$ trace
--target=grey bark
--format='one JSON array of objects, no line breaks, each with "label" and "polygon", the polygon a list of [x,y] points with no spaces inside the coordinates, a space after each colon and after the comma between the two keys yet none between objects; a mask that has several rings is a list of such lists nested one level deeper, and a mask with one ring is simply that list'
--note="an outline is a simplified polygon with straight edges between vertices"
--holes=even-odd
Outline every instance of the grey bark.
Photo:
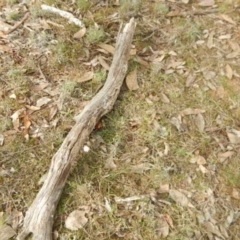
[{"label": "grey bark", "polygon": [[122,25],[117,36],[117,41],[112,63],[107,79],[104,86],[76,118],[75,117],[76,122],[59,149],[52,158],[49,170],[45,181],[42,187],[26,213],[22,231],[17,237],[18,240],[23,240],[32,233],[32,239],[37,240],[52,240],[52,229],[55,211],[70,171],[71,167],[78,155],[79,151],[101,117],[110,111],[113,107],[118,95],[127,71],[129,54],[136,23],[133,18],[123,27]]}]

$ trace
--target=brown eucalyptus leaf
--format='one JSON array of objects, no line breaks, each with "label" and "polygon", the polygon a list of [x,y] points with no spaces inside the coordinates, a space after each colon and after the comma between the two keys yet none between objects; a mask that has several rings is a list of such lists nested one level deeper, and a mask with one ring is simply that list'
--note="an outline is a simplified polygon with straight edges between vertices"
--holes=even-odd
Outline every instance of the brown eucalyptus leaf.
[{"label": "brown eucalyptus leaf", "polygon": [[0,226],[0,239],[3,240],[8,240],[12,238],[12,237],[16,235],[16,233],[9,225],[3,224],[5,225]]},{"label": "brown eucalyptus leaf", "polygon": [[196,74],[189,74],[189,76],[187,78],[186,83],[186,87],[188,87],[192,86],[196,79]]},{"label": "brown eucalyptus leaf", "polygon": [[102,67],[108,71],[109,71],[110,67],[107,63],[103,58],[102,56],[98,56],[98,59]]},{"label": "brown eucalyptus leaf", "polygon": [[128,74],[126,78],[126,84],[129,90],[133,91],[138,89],[139,87],[137,79],[137,70],[136,68]]},{"label": "brown eucalyptus leaf", "polygon": [[232,193],[232,197],[235,199],[240,200],[240,193],[237,189],[233,188]]},{"label": "brown eucalyptus leaf", "polygon": [[160,98],[162,102],[167,104],[171,102],[170,101],[169,99],[165,94],[161,92],[160,94]]},{"label": "brown eucalyptus leaf", "polygon": [[6,223],[11,226],[13,230],[17,230],[18,228],[22,223],[24,218],[23,213],[15,209],[11,211],[7,214],[6,221]]},{"label": "brown eucalyptus leaf", "polygon": [[81,78],[76,81],[80,82],[84,82],[88,81],[92,79],[94,75],[94,72],[92,71],[90,71],[85,73],[80,77]]},{"label": "brown eucalyptus leaf", "polygon": [[210,50],[214,45],[213,41],[214,31],[211,31],[208,38],[207,45],[207,46]]},{"label": "brown eucalyptus leaf", "polygon": [[240,51],[240,47],[238,43],[238,42],[230,40],[228,42],[230,46],[234,53],[235,52],[239,52]]},{"label": "brown eucalyptus leaf", "polygon": [[185,109],[182,111],[180,113],[181,116],[192,115],[200,114],[205,112],[206,111],[202,109],[198,109],[188,108],[186,109]]},{"label": "brown eucalyptus leaf", "polygon": [[195,125],[196,125],[199,131],[199,132],[203,132],[205,127],[205,121],[203,116],[200,112],[199,114],[197,114],[194,120],[195,121]]},{"label": "brown eucalyptus leaf", "polygon": [[39,99],[38,99],[36,103],[37,108],[38,107],[41,107],[48,104],[52,99],[51,99],[47,97],[43,97]]},{"label": "brown eucalyptus leaf", "polygon": [[226,67],[226,76],[230,81],[232,79],[233,75],[233,71],[229,64],[227,64]]},{"label": "brown eucalyptus leaf", "polygon": [[99,47],[103,49],[109,53],[111,53],[113,55],[115,51],[115,48],[112,46],[108,44],[102,43],[98,44]]},{"label": "brown eucalyptus leaf", "polygon": [[205,7],[209,7],[215,4],[215,1],[213,0],[201,0],[199,4],[197,5]]},{"label": "brown eucalyptus leaf", "polygon": [[0,146],[3,146],[4,142],[4,135],[2,134],[0,134]]},{"label": "brown eucalyptus leaf", "polygon": [[13,49],[10,47],[9,46],[0,44],[0,52],[11,52]]},{"label": "brown eucalyptus leaf", "polygon": [[70,230],[75,231],[84,227],[84,225],[88,222],[88,218],[85,217],[86,211],[74,210],[74,211],[70,213],[65,222],[65,227]]},{"label": "brown eucalyptus leaf", "polygon": [[170,191],[169,189],[169,194],[170,198],[172,198],[175,202],[184,207],[188,206],[189,205],[189,201],[187,197],[181,192],[177,190],[171,189]]},{"label": "brown eucalyptus leaf", "polygon": [[199,155],[197,155],[195,156],[190,159],[190,163],[197,163],[198,165],[202,165],[206,164],[206,162],[205,158]]},{"label": "brown eucalyptus leaf", "polygon": [[105,163],[105,166],[103,166],[107,169],[112,169],[113,170],[117,168],[117,166],[114,162],[114,159],[111,157],[107,158],[107,159]]},{"label": "brown eucalyptus leaf", "polygon": [[223,86],[219,86],[218,88],[217,86],[216,92],[217,96],[221,99],[223,99],[226,95],[227,94]]},{"label": "brown eucalyptus leaf", "polygon": [[148,62],[144,60],[142,60],[144,59],[138,56],[136,56],[135,59],[135,61],[142,65],[143,66],[148,68],[150,66]]},{"label": "brown eucalyptus leaf", "polygon": [[208,172],[208,171],[203,165],[199,165],[199,168],[198,169],[204,174]]},{"label": "brown eucalyptus leaf", "polygon": [[236,152],[233,151],[229,151],[222,153],[218,153],[218,158],[221,163],[223,162],[230,157]]},{"label": "brown eucalyptus leaf", "polygon": [[234,25],[237,25],[237,23],[229,16],[225,14],[221,14],[220,13],[219,18],[225,21]]},{"label": "brown eucalyptus leaf", "polygon": [[0,20],[0,31],[7,32],[8,30],[12,28],[12,26],[4,21],[1,20],[2,18]]},{"label": "brown eucalyptus leaf", "polygon": [[240,131],[239,131],[235,129],[227,129],[227,135],[230,142],[230,143],[235,144],[236,144],[240,143]]},{"label": "brown eucalyptus leaf", "polygon": [[81,39],[86,33],[86,28],[83,28],[81,29],[73,35],[73,38],[76,39]]},{"label": "brown eucalyptus leaf", "polygon": [[169,191],[169,184],[163,184],[162,186],[161,184],[158,190],[158,193],[168,193]]},{"label": "brown eucalyptus leaf", "polygon": [[159,214],[159,216],[157,218],[156,228],[156,232],[159,238],[166,238],[169,234],[169,225],[165,218],[163,214]]},{"label": "brown eucalyptus leaf", "polygon": [[42,28],[46,30],[50,30],[52,28],[50,26],[45,19],[43,19],[41,20],[40,18],[39,23],[41,24]]},{"label": "brown eucalyptus leaf", "polygon": [[176,127],[179,132],[184,132],[186,129],[185,125],[182,123],[181,117],[180,115],[176,117],[172,117],[170,120],[171,123]]},{"label": "brown eucalyptus leaf", "polygon": [[211,222],[208,221],[203,224],[205,228],[206,231],[210,233],[212,233],[219,237],[224,239],[219,230],[218,226],[215,225]]},{"label": "brown eucalyptus leaf", "polygon": [[152,164],[148,163],[142,163],[135,165],[130,168],[133,173],[143,173],[143,172],[148,170],[152,168]]},{"label": "brown eucalyptus leaf", "polygon": [[18,131],[19,130],[20,122],[20,115],[26,110],[24,109],[20,109],[13,113],[11,117],[14,129]]},{"label": "brown eucalyptus leaf", "polygon": [[216,76],[216,72],[212,71],[204,71],[203,74],[205,79],[207,80],[211,80],[215,78]]},{"label": "brown eucalyptus leaf", "polygon": [[226,58],[230,59],[235,58],[240,54],[240,51],[236,51],[234,52],[233,52],[229,54],[226,55]]}]

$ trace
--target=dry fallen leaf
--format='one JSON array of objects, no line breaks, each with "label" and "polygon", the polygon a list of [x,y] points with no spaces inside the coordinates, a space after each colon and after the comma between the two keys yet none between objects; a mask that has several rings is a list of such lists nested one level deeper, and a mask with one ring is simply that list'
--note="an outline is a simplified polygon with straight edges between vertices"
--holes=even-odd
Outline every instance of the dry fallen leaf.
[{"label": "dry fallen leaf", "polygon": [[19,130],[20,122],[20,116],[25,110],[26,109],[22,109],[18,110],[11,116],[14,129],[17,131]]},{"label": "dry fallen leaf", "polygon": [[41,107],[48,104],[51,100],[51,99],[47,97],[43,97],[39,99],[38,99],[36,103],[37,108],[38,107]]},{"label": "dry fallen leaf", "polygon": [[168,223],[171,228],[173,229],[174,228],[173,221],[170,215],[166,214],[163,214],[165,219]]},{"label": "dry fallen leaf", "polygon": [[31,122],[29,116],[25,110],[24,113],[23,119],[24,131],[24,135],[26,135],[27,134],[29,129],[31,125]]},{"label": "dry fallen leaf", "polygon": [[115,48],[112,46],[108,44],[102,43],[98,44],[99,47],[105,50],[113,55],[115,51]]},{"label": "dry fallen leaf", "polygon": [[208,7],[214,5],[215,1],[214,3],[214,0],[201,0],[199,4],[198,3],[199,6]]},{"label": "dry fallen leaf", "polygon": [[219,18],[225,21],[234,25],[238,25],[237,24],[232,18],[225,14],[221,14],[220,13]]},{"label": "dry fallen leaf", "polygon": [[1,45],[0,43],[0,52],[11,52],[12,50],[12,48],[6,45]]},{"label": "dry fallen leaf", "polygon": [[133,196],[125,198],[117,197],[115,195],[114,199],[116,203],[120,203],[121,204],[127,202],[127,203],[130,202],[134,201],[143,200],[149,199],[149,196],[145,195],[141,195],[139,196]]},{"label": "dry fallen leaf", "polygon": [[92,71],[88,72],[87,72],[82,75],[77,81],[78,82],[84,82],[88,81],[92,79],[94,75],[94,72]]},{"label": "dry fallen leaf", "polygon": [[137,70],[136,68],[128,74],[126,78],[126,84],[129,90],[134,91],[132,90],[137,90],[139,87],[137,79]]},{"label": "dry fallen leaf", "polygon": [[74,211],[70,213],[65,222],[65,227],[70,230],[75,231],[84,227],[84,225],[88,222],[88,218],[85,217],[86,211],[74,210]]},{"label": "dry fallen leaf", "polygon": [[214,31],[211,31],[209,35],[207,43],[207,47],[210,49],[213,48],[214,44],[213,41]]},{"label": "dry fallen leaf", "polygon": [[182,122],[182,118],[179,114],[177,117],[172,117],[170,120],[171,123],[176,127],[179,132],[183,132],[186,131],[186,127],[185,126]]},{"label": "dry fallen leaf", "polygon": [[143,172],[152,168],[152,164],[148,163],[142,163],[132,166],[131,167],[131,171],[134,173],[143,173]]},{"label": "dry fallen leaf", "polygon": [[208,171],[203,165],[199,165],[198,171],[199,170],[204,174],[208,172]]},{"label": "dry fallen leaf", "polygon": [[199,114],[197,114],[194,120],[195,124],[197,127],[199,131],[199,132],[203,132],[205,127],[205,121],[203,116],[200,112]]},{"label": "dry fallen leaf", "polygon": [[235,52],[239,52],[240,51],[240,47],[238,43],[238,42],[230,40],[228,42],[230,46],[234,53]]},{"label": "dry fallen leaf", "polygon": [[112,157],[108,157],[105,163],[104,167],[107,169],[112,169],[113,170],[117,168],[117,166],[114,162],[114,159]]},{"label": "dry fallen leaf", "polygon": [[229,67],[231,66],[227,64],[226,67],[226,76],[230,81],[232,79],[233,75],[233,71],[231,67]]},{"label": "dry fallen leaf", "polygon": [[190,159],[190,163],[198,163],[196,164],[200,165],[206,164],[206,162],[205,158],[199,155],[197,155],[195,156]]},{"label": "dry fallen leaf", "polygon": [[43,29],[46,30],[51,30],[51,27],[50,26],[45,19],[40,19],[39,22]]},{"label": "dry fallen leaf", "polygon": [[165,94],[161,92],[160,94],[160,98],[162,102],[167,104],[171,102],[170,101],[169,99]]},{"label": "dry fallen leaf", "polygon": [[12,227],[12,229],[16,231],[18,228],[22,223],[24,218],[23,213],[17,210],[12,210],[8,213],[7,211],[6,223]]},{"label": "dry fallen leaf", "polygon": [[12,28],[12,26],[4,21],[0,20],[0,31],[7,32],[8,30]]},{"label": "dry fallen leaf", "polygon": [[161,184],[158,190],[158,193],[168,193],[169,191],[169,184],[163,184],[162,186]]},{"label": "dry fallen leaf", "polygon": [[189,74],[189,76],[187,78],[186,83],[186,87],[188,87],[192,86],[196,79],[196,74]]},{"label": "dry fallen leaf", "polygon": [[218,153],[218,158],[221,163],[223,162],[228,158],[232,156],[235,152],[233,151],[229,151],[222,153]]},{"label": "dry fallen leaf", "polygon": [[207,80],[211,80],[215,78],[216,76],[216,72],[212,71],[204,71],[203,74],[205,79]]},{"label": "dry fallen leaf", "polygon": [[169,234],[169,225],[163,214],[159,214],[159,216],[157,216],[157,218],[156,231],[159,238],[166,238]]},{"label": "dry fallen leaf", "polygon": [[98,56],[98,59],[102,67],[108,71],[109,71],[110,67],[107,63],[103,58],[102,56]]},{"label": "dry fallen leaf", "polygon": [[0,239],[3,240],[8,240],[12,238],[12,237],[16,235],[16,233],[9,225],[3,224],[5,225],[0,226]]},{"label": "dry fallen leaf", "polygon": [[229,54],[226,55],[226,58],[230,59],[235,58],[240,54],[240,51],[236,51],[234,52],[233,52]]},{"label": "dry fallen leaf", "polygon": [[217,86],[216,92],[217,96],[221,99],[222,99],[226,96],[226,92],[223,86],[219,86],[218,88]]},{"label": "dry fallen leaf", "polygon": [[86,33],[86,28],[85,27],[79,30],[79,31],[74,34],[73,38],[76,39],[81,39]]},{"label": "dry fallen leaf", "polygon": [[143,60],[141,57],[137,56],[135,57],[135,61],[142,65],[143,66],[148,68],[150,65],[147,61]]},{"label": "dry fallen leaf", "polygon": [[193,115],[200,114],[205,112],[206,111],[202,109],[198,109],[189,108],[185,109],[182,111],[180,113],[181,116],[189,115]]},{"label": "dry fallen leaf", "polygon": [[4,135],[2,134],[0,134],[0,146],[3,146],[4,142]]},{"label": "dry fallen leaf", "polygon": [[232,197],[238,200],[240,200],[240,193],[237,189],[233,188],[232,193]]},{"label": "dry fallen leaf", "polygon": [[181,192],[177,190],[171,189],[170,191],[169,189],[169,194],[170,198],[172,198],[175,202],[184,207],[188,206],[189,205],[189,201],[187,197]]},{"label": "dry fallen leaf", "polygon": [[212,223],[208,221],[203,224],[205,228],[206,231],[210,233],[212,233],[221,238],[222,239],[224,239],[220,232],[218,227]]},{"label": "dry fallen leaf", "polygon": [[236,144],[240,143],[240,131],[239,131],[235,129],[227,129],[227,135],[230,142],[230,143],[235,144]]},{"label": "dry fallen leaf", "polygon": [[107,211],[111,213],[112,211],[112,209],[109,201],[105,196],[104,201],[105,199],[105,204],[104,204]]}]

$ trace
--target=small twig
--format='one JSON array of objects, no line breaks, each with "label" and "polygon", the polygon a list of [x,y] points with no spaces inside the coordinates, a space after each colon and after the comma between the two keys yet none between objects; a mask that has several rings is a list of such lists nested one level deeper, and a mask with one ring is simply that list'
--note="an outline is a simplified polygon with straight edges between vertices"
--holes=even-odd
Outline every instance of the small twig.
[{"label": "small twig", "polygon": [[41,8],[46,11],[47,11],[60,15],[60,16],[65,18],[69,20],[70,23],[74,23],[76,25],[80,27],[84,27],[84,23],[80,21],[80,20],[75,17],[74,16],[74,15],[68,12],[58,9],[54,7],[43,4],[42,3]]},{"label": "small twig", "polygon": [[209,9],[207,10],[200,10],[186,11],[181,12],[179,11],[175,11],[171,12],[165,16],[169,17],[181,17],[194,16],[205,15],[215,13],[219,11],[216,9]]},{"label": "small twig", "polygon": [[14,25],[12,28],[7,31],[6,30],[6,34],[9,34],[16,30],[17,28],[27,20],[30,15],[30,14],[28,11],[24,16],[22,20]]},{"label": "small twig", "polygon": [[205,15],[215,13],[219,11],[216,9],[208,9],[206,10],[195,10],[191,13],[190,11],[190,14],[195,15]]}]

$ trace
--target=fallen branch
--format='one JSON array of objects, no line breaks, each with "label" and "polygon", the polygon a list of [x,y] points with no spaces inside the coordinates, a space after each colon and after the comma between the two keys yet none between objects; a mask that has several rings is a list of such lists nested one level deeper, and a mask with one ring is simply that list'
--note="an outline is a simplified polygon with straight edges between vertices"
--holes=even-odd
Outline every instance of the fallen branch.
[{"label": "fallen branch", "polygon": [[60,15],[60,16],[65,18],[69,20],[70,23],[74,23],[76,25],[80,27],[84,27],[84,23],[82,22],[72,14],[63,10],[61,10],[57,8],[43,4],[42,3],[41,8],[46,11],[47,11]]},{"label": "fallen branch", "polygon": [[135,22],[133,17],[127,25],[123,28],[121,27],[117,38],[116,49],[113,57],[113,61],[105,84],[99,92],[75,119],[76,123],[67,136],[59,149],[53,157],[51,163],[46,179],[43,185],[26,214],[24,221],[22,232],[18,235],[17,240],[24,240],[31,232],[34,240],[52,240],[52,228],[55,211],[73,163],[77,158],[79,151],[101,117],[110,111],[113,107],[118,95],[127,71],[128,61],[132,39],[135,28]]}]

